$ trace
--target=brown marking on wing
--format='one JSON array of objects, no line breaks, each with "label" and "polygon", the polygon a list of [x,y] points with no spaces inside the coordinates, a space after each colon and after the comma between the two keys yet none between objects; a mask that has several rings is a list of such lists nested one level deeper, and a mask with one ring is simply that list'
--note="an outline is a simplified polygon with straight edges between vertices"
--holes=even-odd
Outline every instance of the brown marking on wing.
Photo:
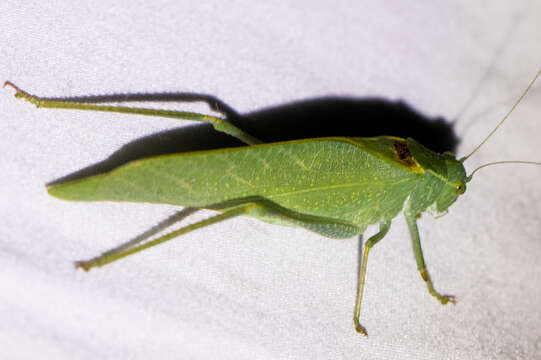
[{"label": "brown marking on wing", "polygon": [[399,139],[401,140],[394,140],[395,160],[413,169],[417,169],[421,168],[420,164],[413,158],[405,140]]}]

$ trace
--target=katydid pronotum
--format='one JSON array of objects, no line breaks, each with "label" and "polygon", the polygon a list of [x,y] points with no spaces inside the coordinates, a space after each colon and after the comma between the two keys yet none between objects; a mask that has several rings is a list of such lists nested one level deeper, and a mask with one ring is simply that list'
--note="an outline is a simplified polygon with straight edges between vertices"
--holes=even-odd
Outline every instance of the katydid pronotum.
[{"label": "katydid pronotum", "polygon": [[507,119],[540,75],[540,70],[517,101],[494,129],[469,155],[457,160],[452,153],[437,154],[411,138],[406,139],[390,136],[363,138],[330,137],[270,143],[265,144],[235,126],[225,118],[196,113],[133,107],[109,106],[41,98],[23,91],[10,82],[4,83],[16,90],[16,97],[29,101],[37,107],[71,109],[136,114],[181,119],[211,123],[215,129],[239,139],[250,146],[158,156],[130,162],[106,173],[48,186],[48,192],[57,198],[75,201],[123,201],[173,204],[185,207],[183,213],[185,217],[200,209],[214,210],[220,214],[176,230],[151,240],[137,239],[110,250],[90,260],[76,262],[76,266],[86,270],[105,265],[194,230],[242,215],[254,217],[270,223],[301,227],[330,238],[348,238],[362,234],[369,225],[379,224],[379,231],[366,241],[362,256],[357,299],[353,319],[356,331],[366,336],[367,332],[359,321],[368,257],[371,248],[387,234],[393,218],[403,211],[410,232],[417,266],[430,294],[442,304],[455,303],[454,297],[436,291],[424,261],[417,223],[418,216],[423,212],[444,213],[466,189],[466,185],[478,170],[487,166],[506,163],[541,164],[537,162],[519,161],[499,161],[482,165],[467,176],[463,163],[481,147]]}]

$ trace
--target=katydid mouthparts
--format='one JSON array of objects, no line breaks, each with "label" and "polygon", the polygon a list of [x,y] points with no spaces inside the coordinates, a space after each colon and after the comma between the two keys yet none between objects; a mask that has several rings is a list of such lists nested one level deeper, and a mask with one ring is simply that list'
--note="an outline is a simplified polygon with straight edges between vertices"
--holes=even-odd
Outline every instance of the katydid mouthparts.
[{"label": "katydid mouthparts", "polygon": [[48,99],[29,94],[8,81],[3,84],[16,90],[15,96],[42,108],[71,109],[145,115],[210,123],[215,129],[243,141],[248,146],[156,156],[130,162],[105,173],[47,186],[48,194],[61,199],[75,201],[116,201],[172,204],[184,207],[181,219],[201,209],[215,210],[218,214],[153,239],[137,238],[88,260],[76,262],[76,266],[87,271],[94,267],[100,267],[192,231],[239,216],[250,216],[269,223],[301,227],[329,238],[341,239],[362,235],[369,225],[379,224],[379,231],[365,242],[361,263],[358,292],[353,319],[356,331],[366,336],[368,331],[359,322],[369,252],[388,232],[393,218],[403,212],[409,229],[418,270],[431,295],[442,304],[455,303],[455,297],[437,292],[425,264],[416,220],[422,212],[443,213],[466,191],[466,185],[477,171],[488,166],[510,163],[541,165],[539,162],[519,161],[497,161],[482,165],[467,175],[463,163],[475,153],[501,126],[521,101],[540,75],[540,70],[502,120],[470,154],[458,160],[452,153],[437,154],[412,138],[381,136],[365,138],[355,137],[332,137],[265,143],[240,129],[223,117],[190,112],[133,107],[100,105],[80,102]]}]

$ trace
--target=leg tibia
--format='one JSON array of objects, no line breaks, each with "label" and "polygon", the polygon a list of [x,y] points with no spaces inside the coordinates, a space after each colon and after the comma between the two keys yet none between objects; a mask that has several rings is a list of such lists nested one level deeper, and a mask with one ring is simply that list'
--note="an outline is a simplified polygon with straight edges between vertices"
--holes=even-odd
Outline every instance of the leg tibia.
[{"label": "leg tibia", "polygon": [[409,228],[415,257],[417,264],[417,266],[421,276],[426,283],[429,293],[437,299],[441,303],[445,305],[449,302],[456,303],[454,297],[449,295],[443,295],[437,292],[434,287],[433,283],[428,273],[426,267],[422,250],[421,245],[419,233],[417,225],[417,216],[407,213],[405,213],[406,220]]},{"label": "leg tibia", "polygon": [[390,222],[381,222],[380,225],[380,231],[376,234],[369,238],[366,242],[364,251],[363,256],[361,262],[361,268],[359,278],[359,282],[357,300],[354,312],[354,317],[353,319],[356,331],[367,337],[367,332],[365,328],[361,325],[359,320],[360,314],[365,281],[367,264],[368,256],[370,249],[386,235],[390,227]]},{"label": "leg tibia", "polygon": [[33,104],[37,107],[63,109],[69,109],[119,113],[163,117],[187,120],[210,123],[217,130],[237,138],[242,141],[250,145],[263,143],[261,141],[244,132],[226,119],[209,115],[189,112],[143,108],[120,106],[98,105],[72,101],[47,99],[32,95],[19,88],[11,82],[7,81],[3,85],[14,88],[16,91],[15,97],[23,99]]}]

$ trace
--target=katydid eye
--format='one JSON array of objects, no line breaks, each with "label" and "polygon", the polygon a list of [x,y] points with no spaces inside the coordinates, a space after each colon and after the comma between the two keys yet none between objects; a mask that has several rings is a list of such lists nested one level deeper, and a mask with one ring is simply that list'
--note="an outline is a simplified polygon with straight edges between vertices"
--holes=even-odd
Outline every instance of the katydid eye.
[{"label": "katydid eye", "polygon": [[466,191],[466,187],[465,183],[461,182],[457,182],[459,183],[456,183],[456,191],[458,195],[462,194]]}]

